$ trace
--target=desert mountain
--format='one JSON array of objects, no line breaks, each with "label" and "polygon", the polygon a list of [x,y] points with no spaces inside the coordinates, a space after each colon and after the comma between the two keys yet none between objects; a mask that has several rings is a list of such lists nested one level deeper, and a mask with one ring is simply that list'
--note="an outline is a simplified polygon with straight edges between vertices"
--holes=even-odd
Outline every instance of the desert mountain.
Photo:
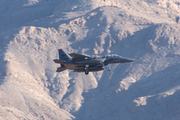
[{"label": "desert mountain", "polygon": [[[17,120],[21,119],[28,120],[120,120],[180,120],[180,108],[179,104],[180,94],[180,27],[179,19],[180,15],[180,2],[177,0],[51,0],[0,0],[0,98],[0,119],[5,120]],[[91,56],[101,56],[113,53],[136,59],[136,61],[132,63],[119,64],[111,65],[111,72],[106,68],[104,71],[91,73],[88,76],[83,73],[75,73],[69,70],[60,73],[56,73],[56,68],[60,66],[56,64],[52,60],[58,58],[58,48],[64,49],[68,53],[75,52],[81,54],[87,54]]]}]

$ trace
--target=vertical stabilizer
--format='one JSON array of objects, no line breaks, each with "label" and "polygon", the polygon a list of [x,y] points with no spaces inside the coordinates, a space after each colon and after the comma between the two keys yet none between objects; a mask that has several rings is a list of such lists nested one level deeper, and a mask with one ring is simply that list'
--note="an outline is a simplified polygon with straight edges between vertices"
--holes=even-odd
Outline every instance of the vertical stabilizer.
[{"label": "vertical stabilizer", "polygon": [[69,62],[71,61],[71,57],[61,49],[58,49],[59,55],[59,59],[64,61]]}]

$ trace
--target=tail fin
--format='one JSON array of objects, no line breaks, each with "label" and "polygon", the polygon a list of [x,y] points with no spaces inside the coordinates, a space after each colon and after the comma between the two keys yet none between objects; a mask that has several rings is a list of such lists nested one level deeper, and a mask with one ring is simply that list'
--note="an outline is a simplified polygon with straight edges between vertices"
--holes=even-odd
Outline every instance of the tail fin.
[{"label": "tail fin", "polygon": [[71,57],[61,49],[58,49],[59,55],[59,60],[64,60],[62,61],[70,62],[71,61]]}]

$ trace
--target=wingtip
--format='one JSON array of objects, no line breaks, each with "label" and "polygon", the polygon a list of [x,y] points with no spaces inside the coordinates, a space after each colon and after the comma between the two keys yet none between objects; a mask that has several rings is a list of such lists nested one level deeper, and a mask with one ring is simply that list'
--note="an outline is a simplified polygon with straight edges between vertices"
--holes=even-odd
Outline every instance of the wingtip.
[{"label": "wingtip", "polygon": [[62,51],[62,49],[58,49],[58,51]]}]

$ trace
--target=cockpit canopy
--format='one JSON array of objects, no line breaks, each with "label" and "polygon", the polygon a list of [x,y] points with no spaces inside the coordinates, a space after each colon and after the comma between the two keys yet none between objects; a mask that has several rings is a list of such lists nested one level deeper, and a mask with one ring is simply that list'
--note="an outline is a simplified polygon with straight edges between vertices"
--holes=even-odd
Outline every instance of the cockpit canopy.
[{"label": "cockpit canopy", "polygon": [[114,54],[108,54],[110,55],[105,55],[104,58],[109,57],[122,57],[120,55]]}]

